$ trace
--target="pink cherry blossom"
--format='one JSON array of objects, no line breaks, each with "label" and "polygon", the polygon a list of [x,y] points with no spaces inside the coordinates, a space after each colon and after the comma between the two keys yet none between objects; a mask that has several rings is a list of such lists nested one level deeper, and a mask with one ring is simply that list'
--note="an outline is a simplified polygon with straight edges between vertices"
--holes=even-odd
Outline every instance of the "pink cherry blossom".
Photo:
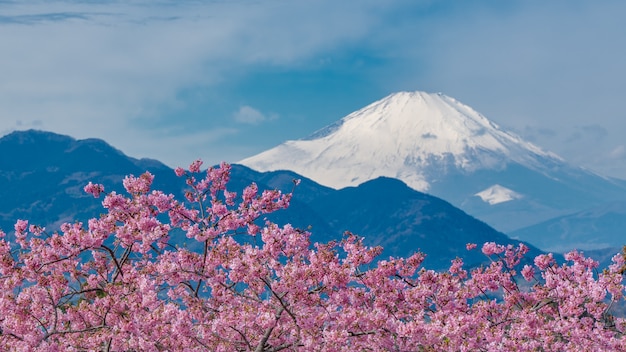
[{"label": "pink cherry blossom", "polygon": [[100,184],[94,184],[90,181],[84,188],[84,192],[91,194],[94,198],[98,198],[100,194],[104,192],[104,186]]},{"label": "pink cherry blossom", "polygon": [[[188,191],[183,200],[151,188],[153,175],[129,176],[123,182],[128,195],[110,193],[103,199],[103,214],[86,222],[68,222],[52,233],[25,220],[16,220],[14,244],[0,231],[0,351],[329,351],[622,351],[626,350],[626,319],[613,313],[615,308],[624,307],[625,254],[616,255],[608,269],[598,270],[598,263],[575,251],[565,255],[566,262],[558,265],[551,254],[536,256],[533,265],[525,264],[517,274],[529,247],[486,243],[481,247],[488,264],[468,269],[459,257],[451,262],[449,270],[439,272],[422,267],[425,254],[418,252],[406,258],[378,258],[383,248],[366,246],[363,239],[349,232],[339,241],[311,244],[309,232],[264,220],[264,215],[289,206],[292,195],[274,191],[261,191],[254,183],[238,193],[226,190],[231,168],[226,163],[200,174],[201,161],[195,161],[188,170],[176,169],[177,176],[184,176]],[[84,190],[97,197],[104,190],[90,182]],[[468,251],[477,245],[467,244]]]},{"label": "pink cherry blossom", "polygon": [[175,174],[179,177],[183,176],[185,173],[185,169],[184,169],[181,167],[176,167],[175,172]]}]

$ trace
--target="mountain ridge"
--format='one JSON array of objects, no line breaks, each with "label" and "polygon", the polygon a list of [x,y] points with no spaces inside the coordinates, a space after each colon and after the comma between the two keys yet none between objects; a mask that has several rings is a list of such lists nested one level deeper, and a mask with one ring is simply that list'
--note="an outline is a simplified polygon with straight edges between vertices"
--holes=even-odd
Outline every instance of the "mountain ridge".
[{"label": "mountain ridge", "polygon": [[[311,228],[313,241],[324,242],[341,239],[344,231],[348,230],[365,237],[366,244],[388,246],[383,256],[406,256],[419,249],[427,251],[427,268],[445,269],[456,256],[464,257],[469,263],[478,265],[487,259],[479,251],[465,252],[465,243],[491,241],[515,244],[519,243],[442,200],[414,190],[399,180],[384,178],[372,180],[359,187],[353,187],[340,191],[320,185],[313,181],[289,171],[260,173],[242,165],[233,165],[228,189],[239,193],[252,182],[257,182],[260,190],[277,188],[289,193],[294,188],[293,179],[300,178],[301,182],[296,188],[289,208],[268,215],[268,219],[280,224],[289,223],[303,229]],[[0,228],[9,231],[17,219],[28,219],[32,223],[47,227],[49,231],[55,231],[62,222],[85,221],[91,217],[97,217],[103,211],[100,200],[84,193],[82,189],[89,182],[104,183],[106,192],[115,191],[125,194],[121,184],[122,178],[129,174],[139,175],[147,170],[136,159],[128,157],[103,141],[77,140],[42,131],[25,131],[7,138],[0,138],[0,156],[13,155],[11,164],[1,157],[0,181]],[[185,182],[176,176],[173,170],[155,161],[155,168],[147,168],[155,175],[154,188],[180,196],[184,195]],[[37,144],[19,143],[19,138],[26,140],[34,135],[41,137]],[[49,165],[31,169],[34,159],[37,165]],[[14,172],[10,178],[11,170],[30,170],[27,172]],[[180,240],[187,241],[183,234]]]}]

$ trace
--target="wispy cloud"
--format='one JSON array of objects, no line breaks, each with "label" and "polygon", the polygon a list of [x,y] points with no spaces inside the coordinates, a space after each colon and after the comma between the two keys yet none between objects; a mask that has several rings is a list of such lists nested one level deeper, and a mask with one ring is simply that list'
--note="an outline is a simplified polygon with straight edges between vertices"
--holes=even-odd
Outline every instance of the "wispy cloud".
[{"label": "wispy cloud", "polygon": [[34,14],[28,15],[6,16],[0,16],[0,24],[17,24],[32,25],[41,23],[46,22],[57,22],[71,20],[88,20],[91,15],[84,13],[80,13],[62,12],[60,13],[56,13]]},{"label": "wispy cloud", "polygon": [[607,129],[597,124],[592,125],[576,126],[572,128],[572,133],[564,139],[564,143],[574,143],[578,144],[583,142],[600,143],[605,141],[609,134]]},{"label": "wispy cloud", "polygon": [[[626,28],[623,18],[626,2],[613,0],[599,2],[518,0],[505,2],[479,1],[470,2],[417,0],[339,2],[332,0],[289,2],[276,0],[254,1],[143,0],[139,1],[0,1],[0,132],[26,128],[33,121],[41,121],[39,128],[84,137],[100,137],[132,155],[158,157],[145,151],[161,149],[160,141],[152,138],[169,130],[184,145],[184,133],[237,130],[237,137],[249,132],[238,123],[256,124],[255,153],[289,138],[304,137],[311,130],[295,136],[286,132],[299,127],[306,117],[317,129],[347,114],[345,101],[355,101],[354,110],[390,92],[402,90],[441,91],[473,107],[501,125],[523,131],[526,126],[535,126],[527,133],[538,144],[565,156],[579,159],[591,152],[606,155],[626,134],[626,120],[621,115],[626,77],[626,44],[621,37]],[[575,133],[603,145],[601,149],[564,142]],[[253,138],[227,139],[234,151],[242,139],[248,144],[238,152],[249,152]],[[270,111],[280,114],[282,131],[273,124],[262,124],[272,118]],[[604,135],[575,127],[594,124],[608,132]],[[261,75],[263,86],[275,89],[271,94],[253,88]],[[318,79],[317,71],[330,73],[318,86],[305,84]],[[222,149],[227,141],[221,138],[212,150]],[[178,153],[182,156],[191,151],[182,146]],[[195,136],[187,141],[201,143],[203,139]],[[265,77],[258,72],[279,72]],[[291,93],[299,101],[284,98]],[[296,71],[301,77],[288,76]]]},{"label": "wispy cloud", "polygon": [[626,147],[623,145],[618,145],[618,146],[611,150],[609,154],[609,157],[613,159],[626,159]]},{"label": "wispy cloud", "polygon": [[[4,48],[0,61],[0,131],[21,128],[10,121],[23,120],[42,120],[42,128],[71,134],[77,137],[97,136],[107,139],[117,131],[134,128],[129,121],[154,119],[162,123],[177,123],[158,118],[186,107],[187,102],[179,98],[180,91],[197,88],[210,89],[233,77],[244,74],[250,65],[300,65],[318,54],[366,36],[376,15],[370,4],[357,8],[345,5],[303,3],[299,4],[270,1],[261,3],[245,1],[227,2],[168,1],[152,2],[51,2],[0,3],[3,15],[0,27],[0,47]],[[119,148],[128,150],[135,149],[128,141]],[[146,123],[143,128],[154,128],[154,123]],[[324,18],[325,26],[320,26],[320,18]]]},{"label": "wispy cloud", "polygon": [[268,120],[274,120],[278,118],[278,115],[274,114],[266,115],[262,113],[258,110],[250,106],[244,105],[239,108],[239,110],[234,113],[233,117],[236,122],[247,124],[251,124],[255,125]]}]

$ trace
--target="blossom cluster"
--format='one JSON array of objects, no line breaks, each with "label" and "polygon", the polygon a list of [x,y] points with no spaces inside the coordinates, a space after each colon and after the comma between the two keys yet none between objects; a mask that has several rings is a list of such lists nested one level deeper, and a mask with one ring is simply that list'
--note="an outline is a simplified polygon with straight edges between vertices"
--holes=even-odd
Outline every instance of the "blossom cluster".
[{"label": "blossom cluster", "polygon": [[[266,214],[288,207],[292,194],[278,191],[260,191],[254,183],[239,194],[226,190],[231,168],[226,164],[201,172],[201,161],[195,161],[188,169],[176,168],[176,175],[184,178],[189,188],[183,200],[151,188],[153,175],[128,176],[123,183],[128,195],[111,192],[101,201],[106,213],[87,222],[64,223],[58,231],[52,233],[25,220],[16,221],[12,242],[0,230],[0,351],[268,351],[293,350],[312,351],[363,350],[386,351],[615,351],[626,350],[626,320],[611,314],[612,307],[624,303],[624,255],[615,255],[613,265],[598,273],[597,263],[578,252],[567,253],[565,264],[557,264],[551,255],[541,255],[519,269],[528,247],[485,243],[481,250],[490,260],[489,264],[469,270],[460,259],[453,260],[448,271],[438,272],[421,267],[425,255],[419,252],[407,258],[376,259],[383,249],[364,245],[362,238],[347,232],[343,239],[327,243],[311,243],[309,232],[263,220]],[[104,191],[104,186],[89,183],[84,191],[98,198]],[[478,246],[468,243],[468,251]]]}]

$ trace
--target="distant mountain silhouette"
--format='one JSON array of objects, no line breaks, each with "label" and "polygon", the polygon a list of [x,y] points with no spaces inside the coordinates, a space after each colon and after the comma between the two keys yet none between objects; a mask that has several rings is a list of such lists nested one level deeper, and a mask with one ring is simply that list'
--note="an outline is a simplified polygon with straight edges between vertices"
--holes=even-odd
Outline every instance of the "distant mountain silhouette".
[{"label": "distant mountain silhouette", "polygon": [[564,216],[555,218],[512,232],[511,236],[527,239],[544,250],[563,252],[575,249],[592,250],[596,251],[607,248],[615,253],[626,244],[626,201],[616,201]]}]

